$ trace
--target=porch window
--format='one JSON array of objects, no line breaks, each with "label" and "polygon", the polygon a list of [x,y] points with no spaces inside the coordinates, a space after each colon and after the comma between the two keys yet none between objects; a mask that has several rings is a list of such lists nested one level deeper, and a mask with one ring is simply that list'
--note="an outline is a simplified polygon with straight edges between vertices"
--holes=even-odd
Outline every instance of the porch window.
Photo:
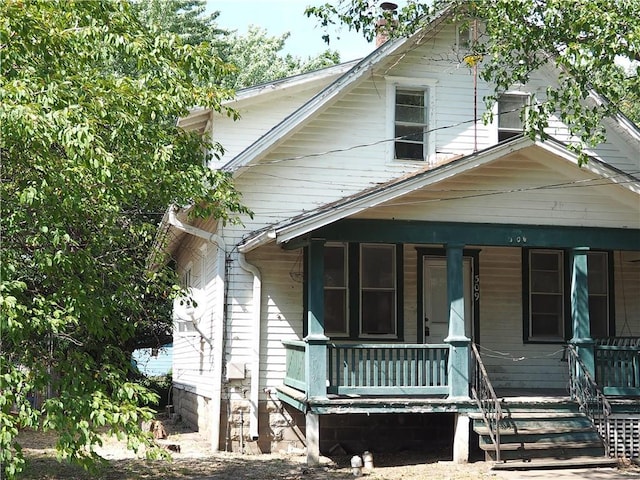
[{"label": "porch window", "polygon": [[395,140],[395,158],[405,160],[426,160],[427,156],[428,100],[428,90],[424,88],[417,89],[397,87],[395,93],[395,118],[394,122],[395,128],[394,136]]},{"label": "porch window", "polygon": [[380,244],[361,244],[360,249],[360,314],[361,321],[360,330],[362,335],[396,335],[396,303],[397,299],[396,292],[396,254],[394,245]]},{"label": "porch window", "polygon": [[563,260],[564,256],[562,251],[529,250],[529,339],[548,341],[560,341],[564,339],[564,313],[565,309]]},{"label": "porch window", "polygon": [[[531,249],[525,251],[525,271],[526,309],[525,314],[528,319],[525,340],[547,342],[561,342],[567,340],[571,334],[570,295],[571,273],[565,252],[561,250],[543,250]],[[609,321],[612,317],[611,282],[611,265],[609,252],[593,251],[587,253],[590,328],[592,338],[608,337],[613,329]]]},{"label": "porch window", "polygon": [[[182,273],[180,282],[183,289],[187,289],[193,286],[192,281],[192,263],[190,262],[185,268]],[[192,321],[180,321],[176,323],[176,331],[181,334],[188,334],[192,335],[197,333],[196,329]]]},{"label": "porch window", "polygon": [[502,94],[498,100],[498,141],[503,141],[523,133],[524,127],[522,117],[523,111],[527,106],[529,102],[529,96],[525,94]]},{"label": "porch window", "polygon": [[609,254],[606,252],[587,252],[587,259],[590,327],[592,338],[602,338],[610,335],[610,330],[609,321],[611,304],[610,306],[609,265]]},{"label": "porch window", "polygon": [[326,244],[324,251],[324,309],[325,331],[328,335],[335,336],[346,336],[349,334],[348,323],[348,312],[347,308],[348,294],[348,253],[346,244]]}]

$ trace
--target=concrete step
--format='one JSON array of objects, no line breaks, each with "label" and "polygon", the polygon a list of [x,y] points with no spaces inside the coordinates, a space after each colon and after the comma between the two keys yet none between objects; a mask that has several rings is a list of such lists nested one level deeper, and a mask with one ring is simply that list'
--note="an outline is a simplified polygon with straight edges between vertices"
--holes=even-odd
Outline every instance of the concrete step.
[{"label": "concrete step", "polygon": [[616,459],[599,456],[580,456],[567,459],[534,458],[527,461],[517,460],[513,460],[495,463],[492,467],[492,470],[535,470],[558,469],[581,468],[606,468],[617,467],[618,463]]},{"label": "concrete step", "polygon": [[[601,442],[595,441],[541,441],[537,442],[528,442],[500,443],[500,451],[524,451],[524,452],[536,450],[569,450],[602,448]],[[483,442],[479,445],[481,449],[487,451],[494,451],[494,446],[492,442],[487,443]]]},{"label": "concrete step", "polygon": [[[550,425],[541,426],[533,425],[500,425],[500,432],[501,436],[516,435],[546,435],[559,433],[560,430],[558,426]],[[564,425],[561,429],[562,433],[590,432],[594,431],[591,425]],[[472,428],[476,433],[482,436],[489,436],[489,428],[483,425],[479,425]]]}]

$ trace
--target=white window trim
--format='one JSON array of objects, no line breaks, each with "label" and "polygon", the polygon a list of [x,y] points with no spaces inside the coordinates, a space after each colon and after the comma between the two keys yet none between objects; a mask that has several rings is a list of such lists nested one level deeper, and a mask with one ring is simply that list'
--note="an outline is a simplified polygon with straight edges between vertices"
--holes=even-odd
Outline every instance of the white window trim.
[{"label": "white window trim", "polygon": [[[387,109],[386,116],[386,138],[390,140],[386,144],[386,157],[390,163],[406,162],[413,163],[424,163],[433,164],[435,160],[435,147],[436,137],[434,128],[437,116],[436,107],[436,86],[439,80],[426,78],[418,78],[391,76],[385,77],[386,83]],[[418,89],[423,89],[428,91],[427,113],[428,127],[430,131],[426,136],[427,148],[424,160],[417,160],[395,159],[395,117],[395,100],[397,88]]]},{"label": "white window trim", "polygon": [[[185,337],[193,337],[199,335],[198,331],[197,331],[193,325],[193,322],[179,322],[175,316],[174,316],[173,320],[174,324],[174,332],[178,334],[178,336]],[[180,277],[181,287],[185,289],[193,287],[193,262],[190,260],[182,270]],[[187,325],[192,324],[192,330],[180,330],[180,323]]]},{"label": "white window trim", "polygon": [[[491,133],[493,137],[492,141],[493,145],[499,142],[499,97],[495,102],[492,109],[492,115],[493,119]],[[531,108],[532,93],[527,91],[517,90],[507,90],[500,95],[527,97],[525,109]],[[523,131],[525,126],[523,121]]]}]

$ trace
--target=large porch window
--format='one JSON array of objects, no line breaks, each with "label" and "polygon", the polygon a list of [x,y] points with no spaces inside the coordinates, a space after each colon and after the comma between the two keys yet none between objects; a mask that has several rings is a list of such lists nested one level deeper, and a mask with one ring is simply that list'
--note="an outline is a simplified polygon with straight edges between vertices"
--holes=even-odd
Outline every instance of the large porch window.
[{"label": "large porch window", "polygon": [[[525,294],[525,341],[536,342],[564,342],[571,336],[570,295],[570,267],[567,254],[563,250],[541,249],[529,249],[524,251],[523,280]],[[612,302],[610,297],[612,276],[610,272],[611,266],[608,252],[594,251],[587,254],[588,269],[589,311],[591,335],[594,338],[610,336],[612,326],[610,325]]]},{"label": "large porch window", "polygon": [[399,306],[399,301],[402,281],[401,246],[391,244],[363,243],[326,243],[324,250],[324,318],[325,332],[329,337],[350,339],[367,338],[390,338],[397,339],[401,337],[402,317]]}]

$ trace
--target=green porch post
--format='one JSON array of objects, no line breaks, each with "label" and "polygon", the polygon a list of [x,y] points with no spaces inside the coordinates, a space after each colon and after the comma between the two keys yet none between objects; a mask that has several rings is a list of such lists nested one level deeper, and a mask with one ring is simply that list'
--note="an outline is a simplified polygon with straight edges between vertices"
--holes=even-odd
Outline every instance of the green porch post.
[{"label": "green porch post", "polygon": [[329,339],[324,333],[324,239],[313,239],[310,243],[308,253],[308,310],[307,315],[308,333],[304,340],[307,344],[305,357],[306,377],[306,392],[307,398],[321,397],[326,399],[327,361],[327,343]]},{"label": "green porch post", "polygon": [[[329,339],[324,333],[324,239],[312,239],[308,248],[308,310],[307,315],[308,333],[304,340],[308,344],[305,351],[306,393],[307,399],[326,398],[327,364],[327,343]],[[319,439],[320,435],[320,420],[318,414],[307,411],[305,417],[305,433],[307,444],[307,464],[311,466],[319,465],[320,457]]]},{"label": "green porch post", "polygon": [[451,345],[449,360],[449,375],[450,397],[469,398],[469,382],[470,378],[469,367],[469,352],[470,340],[465,334],[464,303],[463,274],[463,245],[446,245],[447,263],[447,293],[449,309],[449,325],[448,336],[443,340]]},{"label": "green porch post", "polygon": [[594,341],[591,337],[590,327],[589,306],[588,280],[587,254],[589,249],[585,247],[573,248],[572,263],[571,298],[571,309],[573,333],[573,337],[569,342],[576,346],[579,356],[584,363],[590,375],[595,379]]}]

